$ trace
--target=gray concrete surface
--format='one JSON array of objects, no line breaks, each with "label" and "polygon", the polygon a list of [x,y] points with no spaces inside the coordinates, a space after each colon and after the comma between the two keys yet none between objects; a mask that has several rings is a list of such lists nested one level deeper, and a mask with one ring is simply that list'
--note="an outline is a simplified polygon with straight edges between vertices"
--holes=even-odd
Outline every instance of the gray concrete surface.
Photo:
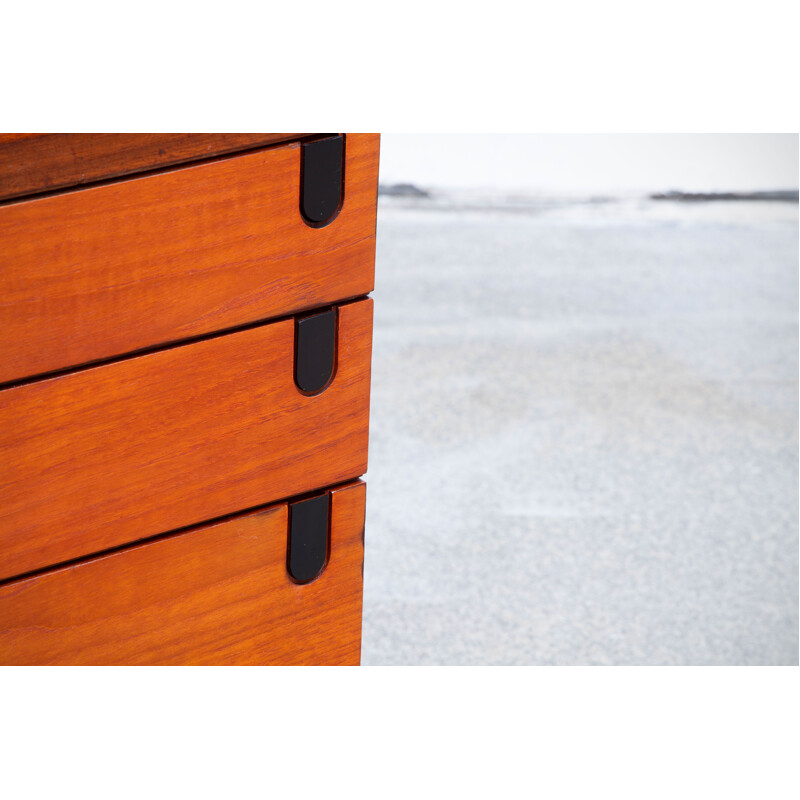
[{"label": "gray concrete surface", "polygon": [[542,213],[416,211],[382,203],[379,215],[362,662],[373,664],[798,664],[798,206],[671,209],[619,204]]}]

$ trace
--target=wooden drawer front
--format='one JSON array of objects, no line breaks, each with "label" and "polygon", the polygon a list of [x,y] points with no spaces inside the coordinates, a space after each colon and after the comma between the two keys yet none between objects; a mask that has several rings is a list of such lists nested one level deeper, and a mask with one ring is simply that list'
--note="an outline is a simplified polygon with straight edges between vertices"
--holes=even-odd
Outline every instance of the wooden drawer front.
[{"label": "wooden drawer front", "polygon": [[325,391],[315,396],[301,395],[294,383],[295,320],[291,319],[0,391],[0,580],[147,537],[360,476],[366,471],[372,319],[372,299],[339,306],[335,378]]},{"label": "wooden drawer front", "polygon": [[296,139],[307,134],[293,133],[204,134],[200,133],[165,133],[135,134],[127,133],[29,134],[0,134],[0,200],[64,188],[189,161],[209,158],[227,153]]},{"label": "wooden drawer front", "polygon": [[0,586],[0,664],[359,664],[360,652],[365,485],[359,482],[332,492],[329,561],[321,575],[309,585],[293,584],[286,571],[287,508],[286,504],[146,543],[72,566]]},{"label": "wooden drawer front", "polygon": [[339,215],[324,228],[306,226],[300,214],[301,145],[296,143],[101,186],[0,206],[0,383],[70,367],[367,294],[373,288],[378,157],[378,135],[365,134],[346,135],[344,202]]}]

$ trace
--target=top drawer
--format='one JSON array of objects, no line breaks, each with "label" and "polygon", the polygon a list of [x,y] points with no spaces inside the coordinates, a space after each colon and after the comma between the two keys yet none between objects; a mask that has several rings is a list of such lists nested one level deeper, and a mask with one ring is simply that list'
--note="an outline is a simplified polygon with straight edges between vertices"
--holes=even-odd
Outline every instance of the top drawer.
[{"label": "top drawer", "polygon": [[300,133],[0,133],[0,200],[56,190],[135,173],[209,158],[239,151],[296,140],[311,135]]},{"label": "top drawer", "polygon": [[133,179],[0,206],[0,384],[16,380],[351,298],[370,292],[373,288],[379,135],[350,133],[345,139],[344,200],[338,216],[324,228],[307,225],[300,212],[301,144],[295,143]]}]

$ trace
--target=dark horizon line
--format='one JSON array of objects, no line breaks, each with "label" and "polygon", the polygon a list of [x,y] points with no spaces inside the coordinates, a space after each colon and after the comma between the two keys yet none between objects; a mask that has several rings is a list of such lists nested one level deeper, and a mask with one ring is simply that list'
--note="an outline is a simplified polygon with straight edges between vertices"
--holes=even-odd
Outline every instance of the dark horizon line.
[{"label": "dark horizon line", "polygon": [[[645,192],[639,195],[655,200],[690,201],[711,201],[715,200],[736,201],[768,201],[797,202],[800,198],[800,189],[766,189],[750,191],[739,190],[717,191],[688,191],[672,189],[667,191]],[[436,190],[434,187],[422,188],[411,182],[379,184],[378,195],[383,196],[430,198]],[[595,192],[577,195],[583,197],[612,199],[627,194],[607,195]],[[523,196],[518,191],[498,190],[508,195]],[[530,197],[545,197],[549,195],[531,193]]]}]

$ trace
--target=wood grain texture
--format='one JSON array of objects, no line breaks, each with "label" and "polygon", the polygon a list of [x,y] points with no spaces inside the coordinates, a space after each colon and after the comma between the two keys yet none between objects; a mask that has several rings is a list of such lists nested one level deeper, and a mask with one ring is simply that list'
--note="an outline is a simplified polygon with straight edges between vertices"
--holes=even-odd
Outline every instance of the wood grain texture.
[{"label": "wood grain texture", "polygon": [[369,293],[373,289],[379,136],[370,134],[351,134],[346,137],[345,200],[339,216],[325,228],[311,228],[304,223],[299,212],[301,145],[293,144],[54,196],[0,206],[0,384],[287,314]]},{"label": "wood grain texture", "polygon": [[360,482],[332,491],[330,560],[319,578],[303,587],[292,582],[286,571],[287,505],[282,505],[148,543],[0,587],[0,665],[213,664],[356,665],[360,662],[365,485]]},{"label": "wood grain texture", "polygon": [[138,172],[211,157],[240,150],[270,145],[298,138],[308,134],[296,133],[152,133],[142,134],[120,133],[30,133],[26,134],[0,134],[0,200],[75,186]]},{"label": "wood grain texture", "polygon": [[211,339],[0,391],[0,580],[154,535],[360,476],[367,467],[370,365],[372,334],[372,299],[365,299],[339,308],[336,374],[327,389],[317,396],[301,395],[294,383],[294,320],[290,319]]}]

